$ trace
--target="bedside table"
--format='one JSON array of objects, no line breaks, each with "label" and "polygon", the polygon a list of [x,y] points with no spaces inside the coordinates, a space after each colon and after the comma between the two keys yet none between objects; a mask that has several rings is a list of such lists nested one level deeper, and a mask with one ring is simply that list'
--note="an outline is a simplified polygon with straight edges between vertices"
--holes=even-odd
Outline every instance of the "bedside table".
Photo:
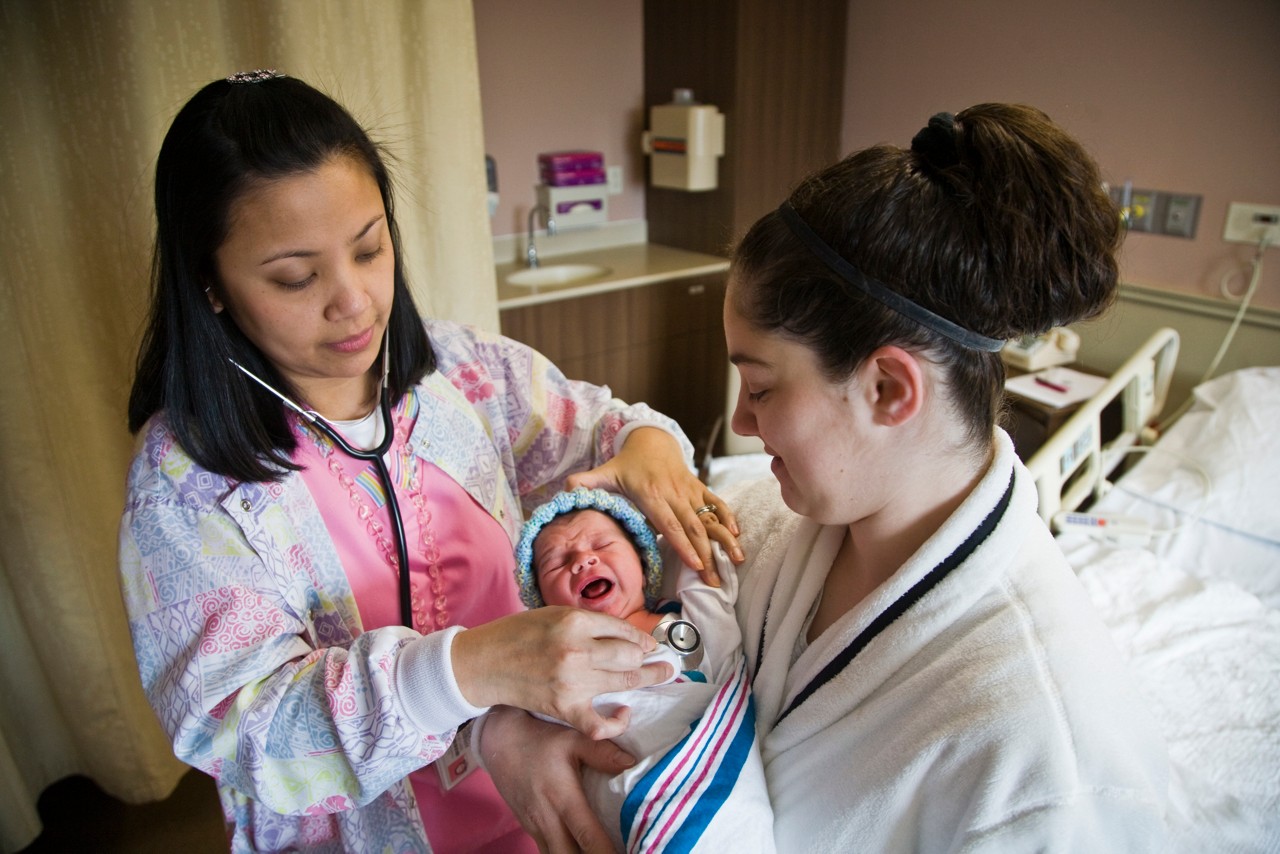
[{"label": "bedside table", "polygon": [[[1003,424],[1012,438],[1016,452],[1021,460],[1027,461],[1063,423],[1081,407],[1082,401],[1058,407],[1022,396],[1013,391],[1006,390],[1007,413]],[[1101,441],[1105,442],[1118,435],[1122,426],[1122,412],[1120,402],[1118,398],[1104,409],[1101,416]],[[1027,372],[1009,367],[1006,375],[1011,378]]]}]

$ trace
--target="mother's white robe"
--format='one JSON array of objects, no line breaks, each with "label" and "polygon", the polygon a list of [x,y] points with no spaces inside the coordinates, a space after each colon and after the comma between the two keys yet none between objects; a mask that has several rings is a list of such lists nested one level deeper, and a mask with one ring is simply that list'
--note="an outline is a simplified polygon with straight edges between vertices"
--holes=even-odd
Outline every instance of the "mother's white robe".
[{"label": "mother's white robe", "polygon": [[[895,575],[827,630],[793,662],[793,654],[846,528],[820,526],[787,510],[772,479],[752,485],[734,496],[747,554],[737,608],[752,679],[779,851],[1137,851],[1162,849],[1167,767],[1164,747],[1099,619],[1036,511],[1035,488],[1003,431],[997,431],[994,463],[970,497]],[[839,658],[873,622],[887,614],[932,572],[942,578],[847,661]]]}]

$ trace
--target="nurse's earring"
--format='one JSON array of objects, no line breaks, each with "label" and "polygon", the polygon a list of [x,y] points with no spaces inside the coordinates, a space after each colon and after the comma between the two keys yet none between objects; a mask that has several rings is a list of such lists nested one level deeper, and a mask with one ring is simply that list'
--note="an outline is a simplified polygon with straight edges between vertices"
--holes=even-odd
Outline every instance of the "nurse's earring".
[{"label": "nurse's earring", "polygon": [[223,310],[223,306],[219,300],[211,293],[211,286],[204,288],[204,292],[215,314],[219,313]]}]

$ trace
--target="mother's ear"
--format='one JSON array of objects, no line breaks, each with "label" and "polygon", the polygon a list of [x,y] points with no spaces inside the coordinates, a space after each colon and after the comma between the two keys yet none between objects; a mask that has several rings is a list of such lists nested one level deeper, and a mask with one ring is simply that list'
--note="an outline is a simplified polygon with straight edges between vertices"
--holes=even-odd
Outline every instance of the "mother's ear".
[{"label": "mother's ear", "polygon": [[895,346],[882,346],[871,353],[862,368],[864,388],[871,390],[869,397],[875,423],[885,426],[898,426],[908,421],[920,412],[924,404],[925,388],[924,372],[918,358],[902,348]]}]

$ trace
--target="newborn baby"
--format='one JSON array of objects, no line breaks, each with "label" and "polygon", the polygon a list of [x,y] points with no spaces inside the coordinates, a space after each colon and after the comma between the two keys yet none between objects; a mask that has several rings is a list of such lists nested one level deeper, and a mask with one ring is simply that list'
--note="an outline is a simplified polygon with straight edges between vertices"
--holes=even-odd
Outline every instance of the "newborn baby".
[{"label": "newborn baby", "polygon": [[[659,639],[658,655],[671,662],[675,672],[668,684],[598,696],[594,704],[605,714],[624,704],[632,709],[630,727],[614,741],[638,760],[636,765],[611,779],[587,768],[583,779],[589,800],[620,850],[773,851],[772,818],[755,731],[754,714],[734,606],[738,580],[729,559],[713,544],[722,587],[712,588],[661,543],[638,510],[623,497],[599,489],[562,492],[530,514],[517,547],[517,578],[524,602],[531,608],[549,604],[583,608],[623,618]],[[675,571],[664,575],[664,552]]]}]

